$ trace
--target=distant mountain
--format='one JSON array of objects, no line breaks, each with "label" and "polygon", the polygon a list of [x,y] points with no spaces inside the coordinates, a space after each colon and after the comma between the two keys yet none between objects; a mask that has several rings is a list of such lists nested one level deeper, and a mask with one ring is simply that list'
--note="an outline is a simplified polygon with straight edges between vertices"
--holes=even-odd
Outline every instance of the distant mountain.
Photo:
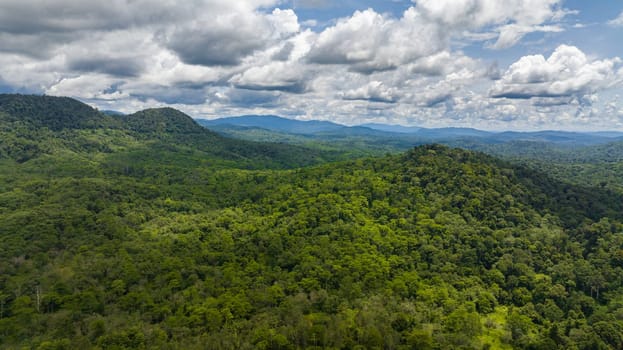
[{"label": "distant mountain", "polygon": [[423,128],[417,127],[413,127],[398,125],[392,125],[376,123],[366,123],[359,126],[370,128],[371,129],[383,131],[395,133],[413,133],[417,132]]},{"label": "distant mountain", "polygon": [[623,140],[618,132],[594,132],[588,133],[557,131],[519,132],[514,131],[502,132],[483,131],[471,128],[425,128],[371,123],[351,127],[324,121],[301,121],[272,116],[245,116],[208,120],[197,120],[200,124],[225,136],[254,141],[275,141],[327,150],[346,151],[352,155],[377,155],[394,152],[401,152],[418,145],[434,143],[475,150],[506,157],[525,157],[551,159],[561,159],[561,152],[571,149],[605,144]]},{"label": "distant mountain", "polygon": [[211,120],[200,119],[196,121],[201,125],[208,127],[220,125],[225,125],[262,128],[269,130],[300,134],[312,134],[320,132],[334,131],[343,129],[345,126],[331,122],[325,121],[302,121],[284,118],[276,116],[266,116],[250,115],[248,116],[230,117]]},{"label": "distant mountain", "polygon": [[623,132],[613,131],[603,131],[599,132],[591,132],[587,133],[587,134],[599,136],[606,137],[614,138],[623,139]]},{"label": "distant mountain", "polygon": [[469,128],[447,127],[449,128],[433,128],[431,129],[423,128],[416,132],[417,135],[424,137],[443,140],[444,139],[451,139],[463,137],[471,137],[488,138],[495,134],[495,133]]},{"label": "distant mountain", "polygon": [[613,137],[607,136],[611,134],[603,133],[582,133],[576,132],[554,131],[522,132],[510,132],[505,132],[494,134],[492,138],[501,142],[518,141],[549,142],[559,144],[565,144],[573,146],[586,145],[592,145],[601,144],[613,141]]}]

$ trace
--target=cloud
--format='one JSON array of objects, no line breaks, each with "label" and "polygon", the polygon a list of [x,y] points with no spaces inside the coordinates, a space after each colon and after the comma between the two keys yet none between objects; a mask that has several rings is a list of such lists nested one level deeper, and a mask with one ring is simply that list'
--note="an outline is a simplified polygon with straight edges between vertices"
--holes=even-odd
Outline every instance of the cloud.
[{"label": "cloud", "polygon": [[77,97],[90,100],[115,100],[129,98],[128,94],[119,89],[119,82],[105,74],[92,74],[82,75],[71,78],[63,78],[45,91],[46,94],[51,95]]},{"label": "cloud", "polygon": [[553,32],[555,33],[564,31],[561,27],[557,26],[536,26],[538,25],[529,26],[514,24],[509,24],[503,26],[499,28],[499,36],[497,40],[494,44],[490,45],[491,48],[498,49],[502,49],[514,46],[526,35],[533,32]]},{"label": "cloud", "polygon": [[305,92],[308,79],[304,71],[304,67],[299,64],[276,61],[263,66],[255,66],[250,68],[242,73],[236,75],[229,80],[235,87],[244,89],[255,90],[282,91],[296,93],[301,93]]},{"label": "cloud", "polygon": [[371,81],[371,82],[357,89],[350,90],[345,92],[341,94],[341,97],[346,100],[365,100],[375,102],[394,103],[398,101],[398,97],[396,92],[394,89],[386,87],[382,82],[378,81]]},{"label": "cloud", "polygon": [[335,26],[328,28],[319,34],[307,57],[310,62],[321,64],[348,64],[352,70],[365,73],[393,69],[401,65],[435,53],[443,49],[447,44],[443,29],[422,20],[417,10],[413,7],[404,12],[402,19],[396,19],[380,14],[371,9],[355,12],[351,17],[340,20]]},{"label": "cloud", "polygon": [[80,72],[97,72],[122,77],[138,77],[143,70],[143,65],[132,58],[99,58],[87,59],[79,58],[69,62],[68,67],[69,69]]},{"label": "cloud", "polygon": [[[362,118],[436,126],[451,122],[468,126],[543,123],[573,119],[578,109],[594,111],[604,102],[594,102],[589,97],[610,89],[623,80],[623,68],[617,59],[592,58],[572,47],[561,46],[548,58],[539,55],[520,58],[511,67],[502,65],[516,50],[500,52],[485,49],[501,49],[519,44],[530,33],[555,33],[571,25],[564,18],[575,12],[564,9],[560,0],[418,0],[400,14],[393,14],[362,8],[361,2],[336,5],[326,0],[298,0],[294,9],[282,9],[293,3],[281,0],[190,0],[182,2],[171,0],[111,0],[106,2],[21,0],[2,0],[0,9],[0,90],[73,96],[104,108],[131,112],[138,109],[169,104],[199,116],[256,113],[271,113],[313,119],[321,118],[355,124]],[[354,10],[349,17],[328,19],[324,15],[350,7]],[[296,7],[324,8],[321,12],[301,11],[305,16],[319,16],[318,22],[308,17],[299,20]],[[409,6],[409,1],[403,0],[399,7]]]},{"label": "cloud", "polygon": [[560,8],[561,0],[514,0],[502,2],[495,0],[419,0],[416,5],[406,10],[400,19],[377,13],[372,9],[356,12],[350,17],[340,19],[334,26],[327,28],[319,34],[307,57],[311,63],[348,65],[351,70],[369,74],[376,71],[390,70],[426,57],[449,51],[452,38],[463,38],[474,41],[495,40],[489,47],[500,49],[513,46],[527,34],[535,32],[561,32],[563,28],[555,24],[571,12]]},{"label": "cloud", "polygon": [[162,40],[167,47],[179,55],[184,62],[190,64],[212,66],[216,65],[231,66],[240,64],[243,58],[249,56],[255,52],[298,32],[300,28],[296,14],[291,10],[284,10],[276,9],[269,15],[264,15],[255,11],[239,12],[228,12],[202,19],[174,28],[172,32],[164,36]]},{"label": "cloud", "polygon": [[621,77],[616,72],[616,68],[621,63],[621,59],[591,60],[580,50],[573,46],[561,45],[546,59],[541,55],[524,56],[512,65],[494,85],[490,92],[491,96],[497,98],[528,99],[534,97],[552,98],[557,97],[586,95],[612,86],[620,81]]},{"label": "cloud", "polygon": [[506,1],[490,0],[417,0],[417,8],[424,18],[435,22],[448,30],[459,32],[464,30],[471,31],[479,31],[487,28],[498,34],[497,41],[490,47],[498,49],[506,48],[514,45],[525,35],[534,32],[540,32],[562,31],[560,27],[553,25],[542,25],[551,22],[557,22],[565,16],[574,12],[560,8],[561,0],[510,0]]},{"label": "cloud", "polygon": [[620,13],[618,17],[609,21],[608,23],[610,26],[619,27],[623,26],[623,12]]},{"label": "cloud", "polygon": [[275,91],[258,91],[243,89],[230,89],[226,94],[223,99],[230,107],[245,107],[247,108],[252,107],[275,108],[279,107],[280,93]]},{"label": "cloud", "polygon": [[17,34],[30,34],[54,32],[71,32],[127,29],[131,27],[156,26],[175,24],[184,24],[187,20],[203,17],[208,18],[221,13],[250,12],[260,7],[276,5],[277,0],[239,0],[235,1],[219,0],[190,0],[182,2],[171,0],[154,1],[150,0],[113,0],[102,2],[67,0],[44,1],[38,0],[3,0],[0,4],[0,31]]},{"label": "cloud", "polygon": [[477,69],[479,65],[477,61],[460,53],[453,53],[449,51],[443,51],[433,55],[421,58],[415,61],[410,65],[408,66],[411,73],[420,74],[431,76],[444,76],[465,68],[473,69]]},{"label": "cloud", "polygon": [[75,40],[75,36],[62,33],[49,33],[45,35],[37,34],[28,34],[22,33],[18,34],[12,33],[0,32],[0,41],[3,45],[0,45],[0,53],[7,54],[17,54],[40,60],[50,59],[52,55],[51,52],[62,44],[69,44]]}]

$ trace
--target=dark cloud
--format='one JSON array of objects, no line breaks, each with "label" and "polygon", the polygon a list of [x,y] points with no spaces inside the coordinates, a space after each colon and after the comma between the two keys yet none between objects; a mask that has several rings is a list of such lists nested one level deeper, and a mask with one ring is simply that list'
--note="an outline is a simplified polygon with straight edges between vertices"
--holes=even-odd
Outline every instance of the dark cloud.
[{"label": "dark cloud", "polygon": [[240,89],[260,91],[279,91],[297,94],[303,93],[307,91],[307,85],[304,83],[306,82],[299,81],[278,85],[254,84],[234,84],[235,87]]},{"label": "dark cloud", "polygon": [[0,5],[0,32],[20,34],[61,33],[88,31],[125,29],[135,26],[142,26],[154,24],[170,24],[184,18],[192,17],[198,9],[199,2],[190,0],[182,4],[175,4],[165,1],[157,2],[150,0],[114,1],[93,1],[59,0],[50,1],[34,0],[1,0]]},{"label": "dark cloud", "polygon": [[203,30],[183,29],[175,32],[171,37],[166,44],[168,48],[174,51],[180,58],[184,62],[189,64],[211,66],[234,66],[240,63],[243,58],[264,47],[266,38],[260,33],[253,33],[236,31],[231,28],[212,28],[214,29]]},{"label": "dark cloud", "polygon": [[207,102],[206,94],[203,90],[187,89],[177,87],[159,86],[142,87],[139,92],[134,92],[129,95],[142,101],[146,101],[152,99],[162,103],[171,104],[201,105]]},{"label": "dark cloud", "polygon": [[293,11],[276,9],[270,14],[261,14],[255,11],[243,12],[233,12],[216,16],[207,20],[201,20],[178,26],[168,35],[163,36],[164,44],[178,55],[182,61],[189,64],[209,66],[232,66],[240,64],[243,59],[257,51],[279,43],[284,39],[299,31],[298,19]]},{"label": "dark cloud", "polygon": [[491,95],[492,98],[522,99],[543,98],[557,98],[567,96],[569,96],[573,93],[567,92],[564,94],[554,94],[543,90],[541,91],[537,91],[534,89],[526,89],[526,91],[517,91],[519,90],[506,92]]},{"label": "dark cloud", "polygon": [[72,35],[65,33],[50,33],[28,34],[17,34],[1,33],[0,31],[0,52],[22,55],[41,60],[47,59],[51,57],[55,48],[62,44],[68,44],[77,39],[76,35]]},{"label": "dark cloud", "polygon": [[279,106],[280,94],[276,92],[258,91],[242,89],[232,89],[227,95],[229,103],[234,106],[243,108],[256,107],[273,108]]},{"label": "dark cloud", "polygon": [[144,70],[143,63],[133,58],[79,58],[71,60],[68,64],[68,68],[75,71],[82,72],[95,72],[102,73],[117,77],[138,77]]},{"label": "dark cloud", "polygon": [[397,101],[396,99],[388,97],[376,96],[364,97],[366,96],[344,96],[342,98],[345,100],[357,101],[356,100],[362,101],[366,101],[384,103],[396,103]]},{"label": "dark cloud", "polygon": [[452,100],[453,96],[453,95],[449,93],[447,94],[443,94],[429,99],[425,102],[425,106],[431,108],[429,107],[434,107]]},{"label": "dark cloud", "polygon": [[287,42],[279,51],[272,56],[272,59],[276,61],[288,61],[292,52],[294,48],[295,47],[293,43],[289,42]]}]

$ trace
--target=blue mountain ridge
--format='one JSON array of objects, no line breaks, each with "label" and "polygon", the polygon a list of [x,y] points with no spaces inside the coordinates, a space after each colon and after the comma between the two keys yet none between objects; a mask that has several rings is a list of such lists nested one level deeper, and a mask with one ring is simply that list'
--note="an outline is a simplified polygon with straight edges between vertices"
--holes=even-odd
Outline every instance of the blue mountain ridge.
[{"label": "blue mountain ridge", "polygon": [[485,131],[472,128],[453,127],[439,128],[425,128],[409,126],[393,125],[378,123],[370,123],[353,126],[348,126],[328,121],[313,120],[305,121],[290,119],[272,115],[245,115],[247,116],[228,117],[210,120],[198,119],[199,124],[206,127],[219,127],[220,129],[228,127],[235,127],[256,128],[285,133],[308,135],[331,135],[335,134],[386,137],[397,137],[401,138],[409,136],[432,140],[449,140],[465,138],[476,139],[488,143],[501,143],[515,141],[528,141],[575,145],[589,145],[606,143],[616,141],[623,141],[623,132],[610,131],[594,132],[576,132],[551,130],[528,132],[509,131],[499,132]]}]

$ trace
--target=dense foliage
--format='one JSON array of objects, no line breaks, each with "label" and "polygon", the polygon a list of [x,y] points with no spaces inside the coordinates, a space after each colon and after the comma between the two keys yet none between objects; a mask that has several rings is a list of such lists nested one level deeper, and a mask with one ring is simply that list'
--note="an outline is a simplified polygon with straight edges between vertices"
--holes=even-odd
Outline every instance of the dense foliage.
[{"label": "dense foliage", "polygon": [[266,169],[293,165],[300,149],[265,154],[276,145],[232,141],[197,129],[171,110],[148,110],[131,123],[115,116],[107,127],[90,127],[78,132],[33,126],[17,118],[2,118],[2,151],[27,139],[44,150],[22,159],[4,151],[0,168],[0,348],[69,349],[197,348],[248,349],[375,349],[618,349],[623,347],[623,197],[604,188],[590,188],[558,182],[525,166],[517,166],[482,154],[438,146],[422,146],[403,154],[283,170]]},{"label": "dense foliage", "polygon": [[357,133],[365,128],[342,129],[344,131],[318,132],[304,134],[270,130],[256,127],[249,127],[221,124],[210,125],[212,129],[224,135],[235,138],[256,141],[276,141],[324,151],[342,152],[346,157],[379,156],[399,153],[420,145],[435,143],[482,152],[509,160],[547,174],[561,181],[583,186],[607,188],[623,194],[623,176],[619,176],[623,170],[623,140],[615,137],[619,132],[606,137],[599,133],[586,134],[558,132],[510,133],[483,133],[477,137],[476,130],[472,136],[452,133],[454,129],[431,129],[428,134],[385,133],[373,130]]}]

